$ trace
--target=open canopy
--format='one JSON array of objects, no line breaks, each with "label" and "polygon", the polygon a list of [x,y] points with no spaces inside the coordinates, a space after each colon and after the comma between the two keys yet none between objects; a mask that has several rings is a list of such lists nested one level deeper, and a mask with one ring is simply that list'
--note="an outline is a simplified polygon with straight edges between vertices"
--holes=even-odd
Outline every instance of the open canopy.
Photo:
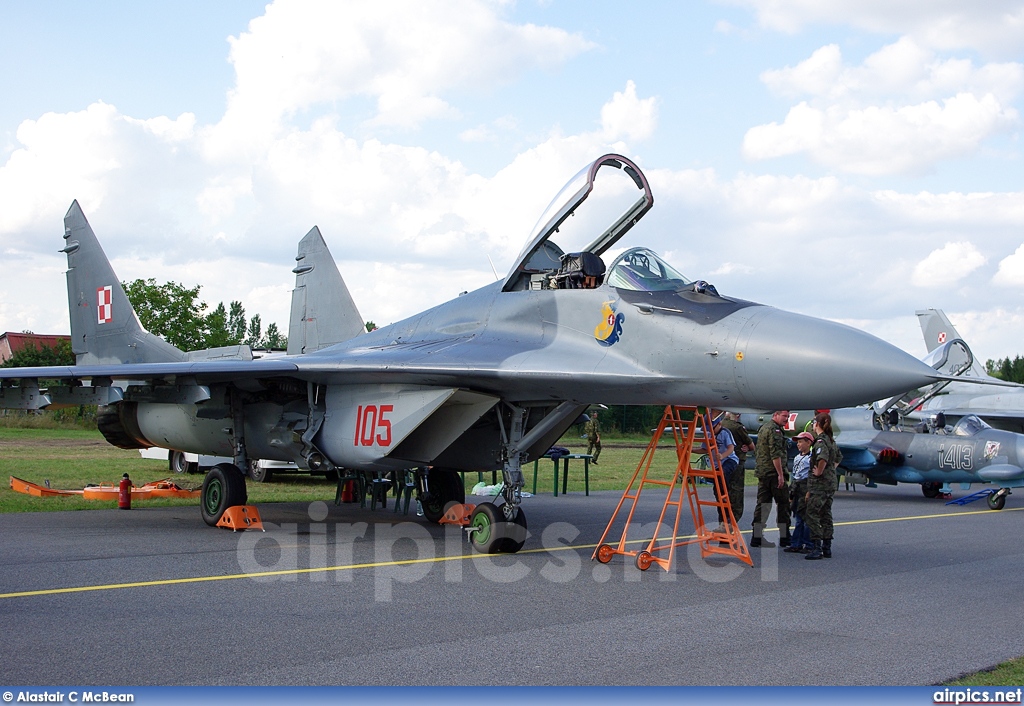
[{"label": "open canopy", "polygon": [[[561,257],[567,253],[588,252],[599,256],[619,240],[653,205],[653,196],[645,176],[633,162],[619,155],[608,153],[585,167],[565,185],[541,216],[528,241],[505,280],[503,291],[515,290],[523,275],[559,269]],[[602,175],[600,197],[585,214],[576,210],[595,190],[595,181],[600,171]]]}]

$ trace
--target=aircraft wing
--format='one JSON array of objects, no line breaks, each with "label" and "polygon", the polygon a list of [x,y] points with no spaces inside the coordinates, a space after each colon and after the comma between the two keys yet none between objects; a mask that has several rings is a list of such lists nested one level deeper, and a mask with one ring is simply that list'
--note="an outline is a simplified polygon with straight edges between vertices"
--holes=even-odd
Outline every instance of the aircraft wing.
[{"label": "aircraft wing", "polygon": [[843,459],[841,465],[842,467],[852,471],[865,471],[875,468],[877,464],[876,456],[870,451],[873,440],[877,437],[877,432],[865,433],[845,432],[838,435],[835,439],[836,444],[842,454]]},{"label": "aircraft wing", "polygon": [[565,398],[566,391],[575,389],[582,381],[593,377],[609,388],[640,385],[655,388],[660,384],[655,375],[632,360],[614,355],[605,350],[573,350],[571,365],[561,356],[552,356],[548,350],[524,342],[517,346],[507,340],[479,341],[470,336],[352,348],[341,351],[326,349],[320,353],[249,361],[233,360],[45,367],[0,369],[0,380],[59,380],[102,379],[144,381],[186,378],[199,384],[284,377],[326,384],[394,383],[467,388],[508,393],[514,398],[519,387],[533,389],[533,396],[546,387],[551,397]]},{"label": "aircraft wing", "polygon": [[102,378],[146,380],[170,377],[194,377],[205,382],[214,382],[234,380],[250,377],[261,377],[294,374],[297,369],[296,363],[281,359],[244,361],[238,360],[156,363],[28,367],[0,369],[0,379],[10,380],[21,379],[70,380]]}]

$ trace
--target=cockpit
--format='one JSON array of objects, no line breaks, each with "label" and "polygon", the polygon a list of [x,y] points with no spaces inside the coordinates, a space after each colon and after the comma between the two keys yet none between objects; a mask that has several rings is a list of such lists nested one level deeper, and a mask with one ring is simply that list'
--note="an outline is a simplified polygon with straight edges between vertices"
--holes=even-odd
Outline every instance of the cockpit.
[{"label": "cockpit", "polygon": [[970,414],[962,417],[952,429],[951,434],[957,436],[973,436],[984,430],[993,428],[976,415]]},{"label": "cockpit", "polygon": [[[676,292],[703,306],[725,302],[714,287],[706,282],[689,280],[650,249],[635,247],[619,254],[608,268],[603,257],[653,205],[653,196],[645,176],[631,161],[619,155],[609,154],[596,160],[582,170],[567,183],[543,213],[530,238],[504,282],[503,291],[582,289],[592,289],[606,284],[620,290],[649,294],[658,299]],[[660,309],[678,311],[670,302],[661,302]],[[602,175],[599,190],[596,183],[598,172]],[[586,200],[587,208],[579,208]],[[707,320],[707,312],[699,314]]]},{"label": "cockpit", "polygon": [[638,247],[626,251],[617,258],[609,269],[607,281],[610,286],[622,289],[645,292],[666,291],[676,291],[692,287],[693,283],[649,249]]}]

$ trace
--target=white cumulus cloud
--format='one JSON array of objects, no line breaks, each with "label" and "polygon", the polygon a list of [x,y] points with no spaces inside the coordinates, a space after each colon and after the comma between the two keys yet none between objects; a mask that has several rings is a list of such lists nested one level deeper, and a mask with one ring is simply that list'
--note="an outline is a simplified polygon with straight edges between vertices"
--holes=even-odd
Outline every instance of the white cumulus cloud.
[{"label": "white cumulus cloud", "polygon": [[228,97],[228,111],[213,131],[208,149],[219,155],[243,152],[255,140],[265,140],[279,129],[281,121],[301,111],[360,95],[376,101],[376,115],[368,116],[370,124],[414,127],[426,119],[455,117],[460,113],[443,96],[454,89],[485,89],[494,84],[507,82],[533,68],[553,68],[595,45],[581,36],[553,27],[510,23],[502,18],[502,4],[467,0],[396,0],[384,3],[339,3],[328,0],[279,0],[268,6],[264,15],[251,21],[247,32],[231,39],[230,59],[236,71],[236,84]]},{"label": "white cumulus cloud", "polygon": [[990,94],[980,98],[968,93],[962,93],[947,99],[900,107],[874,106],[856,109],[844,109],[838,106],[815,108],[805,102],[791,108],[783,122],[752,127],[743,138],[743,153],[749,159],[764,159],[805,152],[815,162],[837,170],[863,175],[910,174],[925,172],[941,160],[963,156],[974,151],[986,137],[1009,128],[1018,121],[1016,109],[1004,107]]},{"label": "white cumulus cloud", "polygon": [[887,0],[831,0],[825,3],[818,0],[725,0],[731,4],[753,8],[762,27],[793,34],[812,24],[844,24],[882,34],[910,35],[921,44],[939,49],[974,49],[983,54],[997,56],[1017,56],[1024,50],[1024,5],[1018,0],[987,0],[983,2],[965,3],[960,0],[904,0],[898,3]]},{"label": "white cumulus cloud", "polygon": [[1020,287],[1024,286],[1024,243],[1010,255],[1000,261],[997,271],[993,278],[993,283],[1000,285]]},{"label": "white cumulus cloud", "polygon": [[933,251],[923,260],[916,265],[911,276],[912,283],[919,287],[933,287],[948,286],[961,280],[985,263],[986,259],[971,242],[948,242],[944,247]]},{"label": "white cumulus cloud", "polygon": [[601,108],[601,122],[604,135],[609,139],[617,139],[624,138],[641,142],[652,135],[657,125],[657,97],[638,99],[635,82],[628,80],[624,91],[615,93],[610,101]]}]

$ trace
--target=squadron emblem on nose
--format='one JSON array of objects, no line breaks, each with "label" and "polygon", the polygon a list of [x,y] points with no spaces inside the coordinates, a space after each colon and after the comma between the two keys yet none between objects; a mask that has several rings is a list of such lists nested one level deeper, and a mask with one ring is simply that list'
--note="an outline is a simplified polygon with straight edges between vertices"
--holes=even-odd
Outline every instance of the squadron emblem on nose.
[{"label": "squadron emblem on nose", "polygon": [[617,301],[607,301],[602,304],[602,322],[595,327],[594,334],[595,338],[600,345],[611,346],[617,342],[622,332],[622,323],[624,319],[624,314],[616,312]]}]

